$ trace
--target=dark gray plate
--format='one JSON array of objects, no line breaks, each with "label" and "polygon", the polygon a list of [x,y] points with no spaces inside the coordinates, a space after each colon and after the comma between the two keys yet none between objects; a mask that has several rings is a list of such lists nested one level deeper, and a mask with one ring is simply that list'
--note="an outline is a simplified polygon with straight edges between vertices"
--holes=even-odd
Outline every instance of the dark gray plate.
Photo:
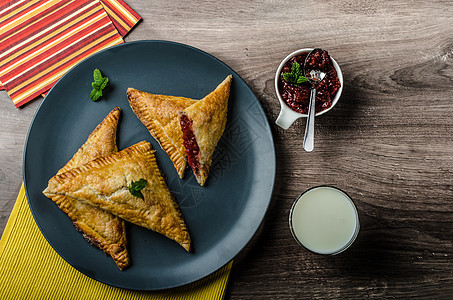
[{"label": "dark gray plate", "polygon": [[[36,113],[28,134],[24,157],[24,181],[30,207],[37,224],[50,245],[73,267],[94,279],[118,287],[143,290],[157,290],[179,286],[196,281],[214,272],[230,261],[245,246],[255,233],[263,219],[271,198],[275,176],[275,150],[269,125],[257,98],[246,84],[233,70],[211,55],[189,46],[165,41],[139,41],[115,46],[90,57],[71,69],[50,91]],[[120,271],[111,258],[106,256],[102,251],[88,244],[74,228],[68,217],[49,199],[42,194],[47,182],[72,156],[85,141],[89,134],[115,105],[123,109],[118,130],[118,145],[120,150],[145,139],[151,143],[156,151],[158,164],[167,178],[167,183],[179,203],[193,240],[193,253],[188,253],[176,243],[154,232],[131,224],[127,224],[128,247],[131,258],[131,265],[126,271]],[[229,104],[229,114],[225,131],[216,149],[210,174],[205,187],[200,187],[188,169],[183,180],[179,178],[170,160],[129,107],[126,96],[127,86],[150,92],[200,99],[214,89],[229,73],[234,76]],[[101,100],[93,103],[89,98],[94,68],[99,68],[110,80],[110,89]]]}]

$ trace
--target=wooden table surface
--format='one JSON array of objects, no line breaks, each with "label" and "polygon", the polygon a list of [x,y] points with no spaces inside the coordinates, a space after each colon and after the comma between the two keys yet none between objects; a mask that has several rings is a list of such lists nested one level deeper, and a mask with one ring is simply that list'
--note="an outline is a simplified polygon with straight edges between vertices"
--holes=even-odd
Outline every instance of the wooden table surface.
[{"label": "wooden table surface", "polygon": [[[388,1],[376,0],[288,1],[269,0],[251,1],[166,1],[126,0],[142,16],[143,21],[126,37],[126,41],[149,39],[169,40],[188,44],[212,54],[233,68],[248,84],[257,96],[266,114],[272,129],[277,154],[277,174],[271,205],[260,230],[235,260],[227,292],[226,299],[375,298],[453,298],[453,119],[453,7],[449,1]],[[320,47],[328,50],[340,65],[344,76],[344,89],[340,101],[332,111],[316,119],[314,152],[303,152],[302,145],[305,122],[300,119],[285,131],[274,124],[280,108],[274,90],[274,77],[277,66],[285,56],[295,50],[307,47]],[[361,232],[352,247],[340,255],[329,257],[313,254],[303,249],[294,241],[288,227],[288,213],[295,198],[308,188],[324,184],[333,185],[346,191],[355,201],[360,214]],[[37,99],[19,109],[14,107],[5,91],[0,93],[0,108],[2,119],[0,123],[0,234],[4,229],[22,182],[22,155],[29,125],[42,99]]]}]

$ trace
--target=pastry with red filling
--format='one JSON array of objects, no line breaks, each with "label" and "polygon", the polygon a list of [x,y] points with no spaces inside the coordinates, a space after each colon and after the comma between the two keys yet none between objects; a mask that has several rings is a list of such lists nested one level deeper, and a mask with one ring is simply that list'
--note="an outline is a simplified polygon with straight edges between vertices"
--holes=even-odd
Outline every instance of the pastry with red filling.
[{"label": "pastry with red filling", "polygon": [[157,141],[170,158],[180,178],[183,178],[187,160],[186,158],[185,149],[183,145],[182,134],[178,121],[178,116],[181,111],[191,105],[198,101],[188,98],[171,96],[148,93],[131,88],[127,88],[127,95],[130,106],[140,120],[146,127],[150,133]]},{"label": "pastry with red filling", "polygon": [[228,101],[232,77],[230,74],[216,89],[200,100],[196,100],[188,98],[147,93],[128,87],[127,94],[129,103],[133,111],[168,155],[172,161],[180,178],[183,177],[187,164],[191,167],[199,184],[203,186],[208,175],[213,153],[219,140],[223,133],[227,119]]},{"label": "pastry with red filling", "polygon": [[217,86],[215,90],[208,94],[207,96],[186,108],[179,114],[179,120],[181,127],[183,139],[183,143],[187,156],[189,165],[192,169],[198,183],[203,186],[208,176],[212,160],[213,153],[224,131],[227,118],[229,93],[233,76],[229,75]]}]

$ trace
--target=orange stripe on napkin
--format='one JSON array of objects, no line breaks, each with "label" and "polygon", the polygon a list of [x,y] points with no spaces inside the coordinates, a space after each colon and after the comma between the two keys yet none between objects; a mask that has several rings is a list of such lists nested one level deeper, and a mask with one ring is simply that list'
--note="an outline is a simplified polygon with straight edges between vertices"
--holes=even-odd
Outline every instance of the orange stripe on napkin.
[{"label": "orange stripe on napkin", "polygon": [[101,0],[101,3],[117,29],[121,36],[125,36],[142,18],[133,10],[122,0]]},{"label": "orange stripe on napkin", "polygon": [[[35,98],[49,90],[61,76],[77,63],[98,51],[123,42],[120,32],[124,35],[141,19],[127,4],[118,0],[103,0],[102,5],[99,0],[12,0],[0,0],[0,80],[16,107],[20,106]],[[113,14],[110,17],[108,11]]]}]

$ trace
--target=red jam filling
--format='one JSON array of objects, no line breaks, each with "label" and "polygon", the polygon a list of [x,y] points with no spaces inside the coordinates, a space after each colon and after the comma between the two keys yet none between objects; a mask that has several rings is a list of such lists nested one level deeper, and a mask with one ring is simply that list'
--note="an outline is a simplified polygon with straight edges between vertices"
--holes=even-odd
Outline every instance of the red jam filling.
[{"label": "red jam filling", "polygon": [[183,135],[183,142],[186,152],[188,159],[188,163],[194,171],[198,174],[200,166],[198,155],[200,150],[195,137],[192,126],[192,122],[186,115],[182,115],[180,119],[180,124],[182,129]]},{"label": "red jam filling", "polygon": [[[327,73],[325,79],[317,85],[316,92],[316,99],[315,104],[317,113],[330,107],[334,98],[338,90],[341,86],[338,76],[331,59],[327,51],[319,49],[319,51],[314,51],[307,61],[307,69],[319,69]],[[279,91],[284,102],[293,110],[300,113],[308,114],[309,99],[311,87],[311,83],[307,82],[303,83],[298,86],[293,85],[284,80],[282,74],[285,73],[290,72],[292,64],[297,61],[302,68],[304,66],[305,60],[308,53],[293,57],[286,62],[280,74],[279,85]]]}]

